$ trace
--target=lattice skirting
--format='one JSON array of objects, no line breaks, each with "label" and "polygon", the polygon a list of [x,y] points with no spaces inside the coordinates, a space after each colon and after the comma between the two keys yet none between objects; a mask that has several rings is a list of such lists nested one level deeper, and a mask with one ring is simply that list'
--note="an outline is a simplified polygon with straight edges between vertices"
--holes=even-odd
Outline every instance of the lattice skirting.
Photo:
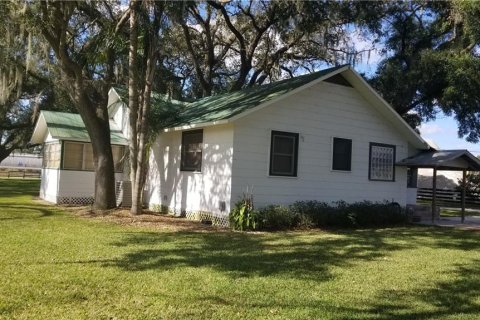
[{"label": "lattice skirting", "polygon": [[211,221],[212,225],[214,226],[225,227],[229,227],[229,220],[228,216],[224,215],[220,215],[209,212],[205,212],[201,211],[199,212],[186,212],[185,216],[186,216],[187,219],[199,221]]},{"label": "lattice skirting", "polygon": [[81,206],[90,205],[94,203],[94,198],[92,197],[58,197],[57,199],[57,203],[63,205]]},{"label": "lattice skirting", "polygon": [[167,206],[159,204],[150,204],[150,210],[156,212],[178,216],[183,216],[189,220],[202,221],[207,221],[211,222],[213,226],[223,227],[228,228],[229,226],[229,219],[228,215],[224,215],[216,214],[210,212],[200,211],[178,211],[173,210]]}]

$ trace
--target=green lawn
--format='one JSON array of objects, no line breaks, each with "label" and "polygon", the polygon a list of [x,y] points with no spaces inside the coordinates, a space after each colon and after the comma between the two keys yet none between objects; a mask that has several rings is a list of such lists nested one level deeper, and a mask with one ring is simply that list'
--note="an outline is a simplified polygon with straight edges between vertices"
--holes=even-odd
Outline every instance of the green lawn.
[{"label": "green lawn", "polygon": [[[441,216],[450,217],[454,217],[461,216],[461,209],[459,208],[441,208],[440,211]],[[465,211],[465,216],[479,216],[480,214],[480,210],[476,209],[475,210],[471,209]]]},{"label": "green lawn", "polygon": [[115,224],[110,222],[81,218],[31,200],[38,190],[38,181],[0,180],[0,319],[318,319],[480,319],[480,233],[425,227],[346,231],[281,232],[261,234],[221,232],[178,232]]}]

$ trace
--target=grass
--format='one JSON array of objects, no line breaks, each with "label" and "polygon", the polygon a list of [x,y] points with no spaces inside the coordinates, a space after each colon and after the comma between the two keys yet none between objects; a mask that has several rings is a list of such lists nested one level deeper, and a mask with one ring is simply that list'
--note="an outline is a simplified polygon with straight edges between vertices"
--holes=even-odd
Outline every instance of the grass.
[{"label": "grass", "polygon": [[[457,217],[461,216],[461,209],[459,208],[440,208],[441,211],[440,212],[441,216],[450,217]],[[471,209],[469,209],[465,211],[465,216],[479,216],[480,214],[480,210],[476,209],[475,210]]]},{"label": "grass", "polygon": [[31,199],[38,193],[38,181],[0,179],[0,319],[330,319],[472,319],[480,317],[480,233],[430,227],[408,227],[385,229],[263,233],[203,232],[182,232],[124,225],[78,217]]}]

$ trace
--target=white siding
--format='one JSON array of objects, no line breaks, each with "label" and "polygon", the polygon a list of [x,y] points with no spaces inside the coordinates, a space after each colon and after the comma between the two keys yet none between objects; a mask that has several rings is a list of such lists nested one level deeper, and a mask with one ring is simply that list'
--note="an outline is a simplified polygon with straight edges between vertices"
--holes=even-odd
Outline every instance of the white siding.
[{"label": "white siding", "polygon": [[40,194],[40,198],[50,202],[57,203],[57,196],[58,188],[59,174],[60,170],[56,169],[47,169],[43,168],[41,171],[41,179]]},{"label": "white siding", "polygon": [[[93,197],[95,190],[95,173],[90,171],[58,170],[58,182],[58,190],[57,197],[75,197],[79,198],[84,197]],[[122,180],[123,174],[119,173],[115,173],[115,180]]]},{"label": "white siding", "polygon": [[182,211],[205,211],[220,214],[219,201],[226,201],[226,207],[225,214],[229,212],[230,208],[233,131],[233,127],[228,125],[203,128],[202,172],[180,172],[181,146],[182,132],[161,133],[151,149],[150,166],[146,188],[146,197],[150,207],[161,204],[166,206],[178,213]]},{"label": "white siding", "polygon": [[[254,201],[257,206],[272,204],[287,204],[299,200],[337,201],[342,200],[349,202],[368,200],[374,201],[393,200],[405,206],[407,197],[406,190],[406,168],[395,167],[395,182],[368,181],[369,143],[373,142],[396,145],[396,160],[408,157],[408,143],[393,127],[386,118],[382,117],[355,89],[329,83],[321,83],[238,120],[235,124],[233,169],[232,180],[232,200],[238,199],[247,187],[253,188]],[[268,176],[271,130],[299,133],[298,178]],[[338,137],[352,139],[352,172],[335,172],[331,170],[332,146],[332,137]]]},{"label": "white siding", "polygon": [[53,138],[49,132],[48,131],[44,140],[46,142],[55,142],[53,141],[57,142],[60,140]]},{"label": "white siding", "polygon": [[407,188],[407,197],[406,204],[416,204],[417,200],[416,202],[417,192],[417,188]]},{"label": "white siding", "polygon": [[111,106],[113,113],[111,117],[114,122],[122,132],[124,136],[128,139],[129,136],[128,109],[126,104],[120,101]]}]

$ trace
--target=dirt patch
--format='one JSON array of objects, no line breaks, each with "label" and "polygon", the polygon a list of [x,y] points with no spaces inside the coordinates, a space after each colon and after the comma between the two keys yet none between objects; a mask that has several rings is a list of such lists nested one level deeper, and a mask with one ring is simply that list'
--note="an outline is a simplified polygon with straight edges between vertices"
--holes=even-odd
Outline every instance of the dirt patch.
[{"label": "dirt patch", "polygon": [[63,206],[61,208],[77,216],[84,218],[107,221],[122,225],[142,226],[167,231],[178,231],[201,232],[230,232],[230,230],[226,228],[217,227],[197,221],[189,220],[182,217],[176,217],[169,215],[159,214],[149,211],[145,211],[140,215],[132,216],[127,209],[116,209],[101,211],[95,211],[90,208],[92,207],[73,207]]}]

